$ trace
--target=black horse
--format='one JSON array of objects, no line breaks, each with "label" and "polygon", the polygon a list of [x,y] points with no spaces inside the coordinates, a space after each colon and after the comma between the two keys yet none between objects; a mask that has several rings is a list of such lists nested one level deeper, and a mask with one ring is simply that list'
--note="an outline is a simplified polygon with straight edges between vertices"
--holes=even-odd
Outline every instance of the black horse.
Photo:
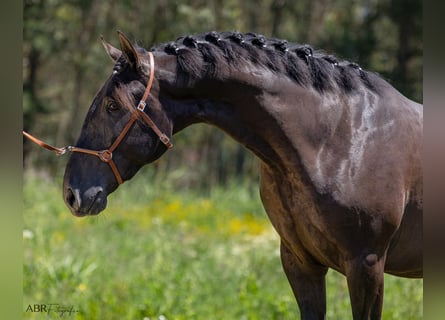
[{"label": "black horse", "polygon": [[357,65],[313,50],[310,46],[293,44],[251,33],[213,32],[180,38],[175,41],[157,46],[148,51],[135,46],[119,31],[120,50],[104,42],[105,49],[115,63],[112,74],[95,97],[85,120],[80,137],[67,164],[64,180],[64,199],[75,216],[96,215],[105,208],[107,196],[124,181],[132,178],[141,167],[159,158],[171,145],[170,139],[177,132],[194,123],[201,122],[213,125],[223,130],[261,159],[260,196],[270,219],[281,238],[281,257],[283,266],[299,306],[302,319],[324,319],[326,310],[325,275],[329,267],[346,275],[354,319],[380,319],[383,300],[384,273],[413,278],[422,277],[422,144],[423,106],[408,99],[377,75],[364,70]]}]

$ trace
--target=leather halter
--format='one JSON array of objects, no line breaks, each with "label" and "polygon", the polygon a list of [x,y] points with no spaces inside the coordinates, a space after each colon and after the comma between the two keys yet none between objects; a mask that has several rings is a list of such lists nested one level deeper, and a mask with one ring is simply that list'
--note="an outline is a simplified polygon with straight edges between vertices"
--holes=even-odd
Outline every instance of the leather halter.
[{"label": "leather halter", "polygon": [[76,152],[88,154],[96,156],[103,162],[108,163],[114,174],[119,185],[123,183],[123,180],[116,165],[112,159],[113,152],[119,145],[133,125],[140,116],[145,122],[158,136],[161,142],[169,149],[173,147],[173,145],[167,135],[162,132],[152,120],[144,111],[146,106],[146,101],[149,95],[154,79],[154,58],[152,53],[148,52],[150,60],[150,73],[148,82],[143,96],[137,106],[136,110],[132,113],[131,117],[119,135],[108,149],[102,150],[94,150],[76,147],[74,146],[67,146],[60,148],[54,147],[23,131],[23,135],[38,145],[59,155],[65,154],[67,152]]}]

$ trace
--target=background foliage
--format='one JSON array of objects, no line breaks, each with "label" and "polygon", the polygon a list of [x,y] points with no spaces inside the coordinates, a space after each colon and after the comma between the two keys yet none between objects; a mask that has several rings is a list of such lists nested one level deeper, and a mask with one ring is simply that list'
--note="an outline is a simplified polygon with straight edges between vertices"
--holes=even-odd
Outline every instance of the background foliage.
[{"label": "background foliage", "polygon": [[[181,35],[212,30],[237,30],[245,32],[251,31],[300,43],[308,43],[315,47],[349,60],[357,62],[363,67],[380,74],[408,97],[417,101],[422,102],[422,2],[418,0],[263,0],[253,1],[231,0],[163,0],[153,1],[135,0],[131,1],[69,0],[24,0],[24,33],[23,58],[24,100],[23,104],[25,129],[57,145],[73,144],[78,136],[83,119],[95,94],[111,72],[112,64],[104,52],[98,37],[102,34],[108,41],[117,44],[116,30],[122,30],[141,45],[147,48],[160,43],[172,40]],[[179,189],[192,187],[207,190],[213,186],[227,183],[233,179],[247,179],[255,181],[257,174],[257,163],[253,156],[224,136],[222,132],[200,125],[189,128],[175,137],[176,148],[152,168],[152,175],[162,175],[161,180],[165,179],[165,173],[174,170]],[[49,170],[53,173],[61,172],[64,162],[45,151],[33,148],[31,154],[29,142],[25,142],[25,165]]]}]

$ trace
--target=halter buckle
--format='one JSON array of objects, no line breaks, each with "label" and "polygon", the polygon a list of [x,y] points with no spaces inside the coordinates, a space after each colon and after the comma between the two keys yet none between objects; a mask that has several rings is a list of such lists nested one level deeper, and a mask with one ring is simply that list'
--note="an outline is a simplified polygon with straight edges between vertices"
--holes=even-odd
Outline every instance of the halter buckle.
[{"label": "halter buckle", "polygon": [[171,143],[169,138],[164,134],[159,137],[159,138],[162,143],[169,149],[173,147],[173,144]]},{"label": "halter buckle", "polygon": [[146,102],[142,100],[141,100],[138,105],[137,108],[139,110],[143,112],[144,111],[146,106]]}]

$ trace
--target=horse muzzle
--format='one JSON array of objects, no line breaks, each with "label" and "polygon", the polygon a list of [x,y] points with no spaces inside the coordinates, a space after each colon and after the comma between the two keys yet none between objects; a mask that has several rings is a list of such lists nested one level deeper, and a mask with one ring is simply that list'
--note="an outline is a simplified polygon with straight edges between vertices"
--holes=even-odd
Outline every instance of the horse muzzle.
[{"label": "horse muzzle", "polygon": [[82,217],[90,215],[97,215],[106,208],[107,202],[107,197],[102,187],[91,187],[83,192],[81,190],[68,186],[64,188],[64,200],[66,204],[69,208],[74,216],[78,217]]}]

